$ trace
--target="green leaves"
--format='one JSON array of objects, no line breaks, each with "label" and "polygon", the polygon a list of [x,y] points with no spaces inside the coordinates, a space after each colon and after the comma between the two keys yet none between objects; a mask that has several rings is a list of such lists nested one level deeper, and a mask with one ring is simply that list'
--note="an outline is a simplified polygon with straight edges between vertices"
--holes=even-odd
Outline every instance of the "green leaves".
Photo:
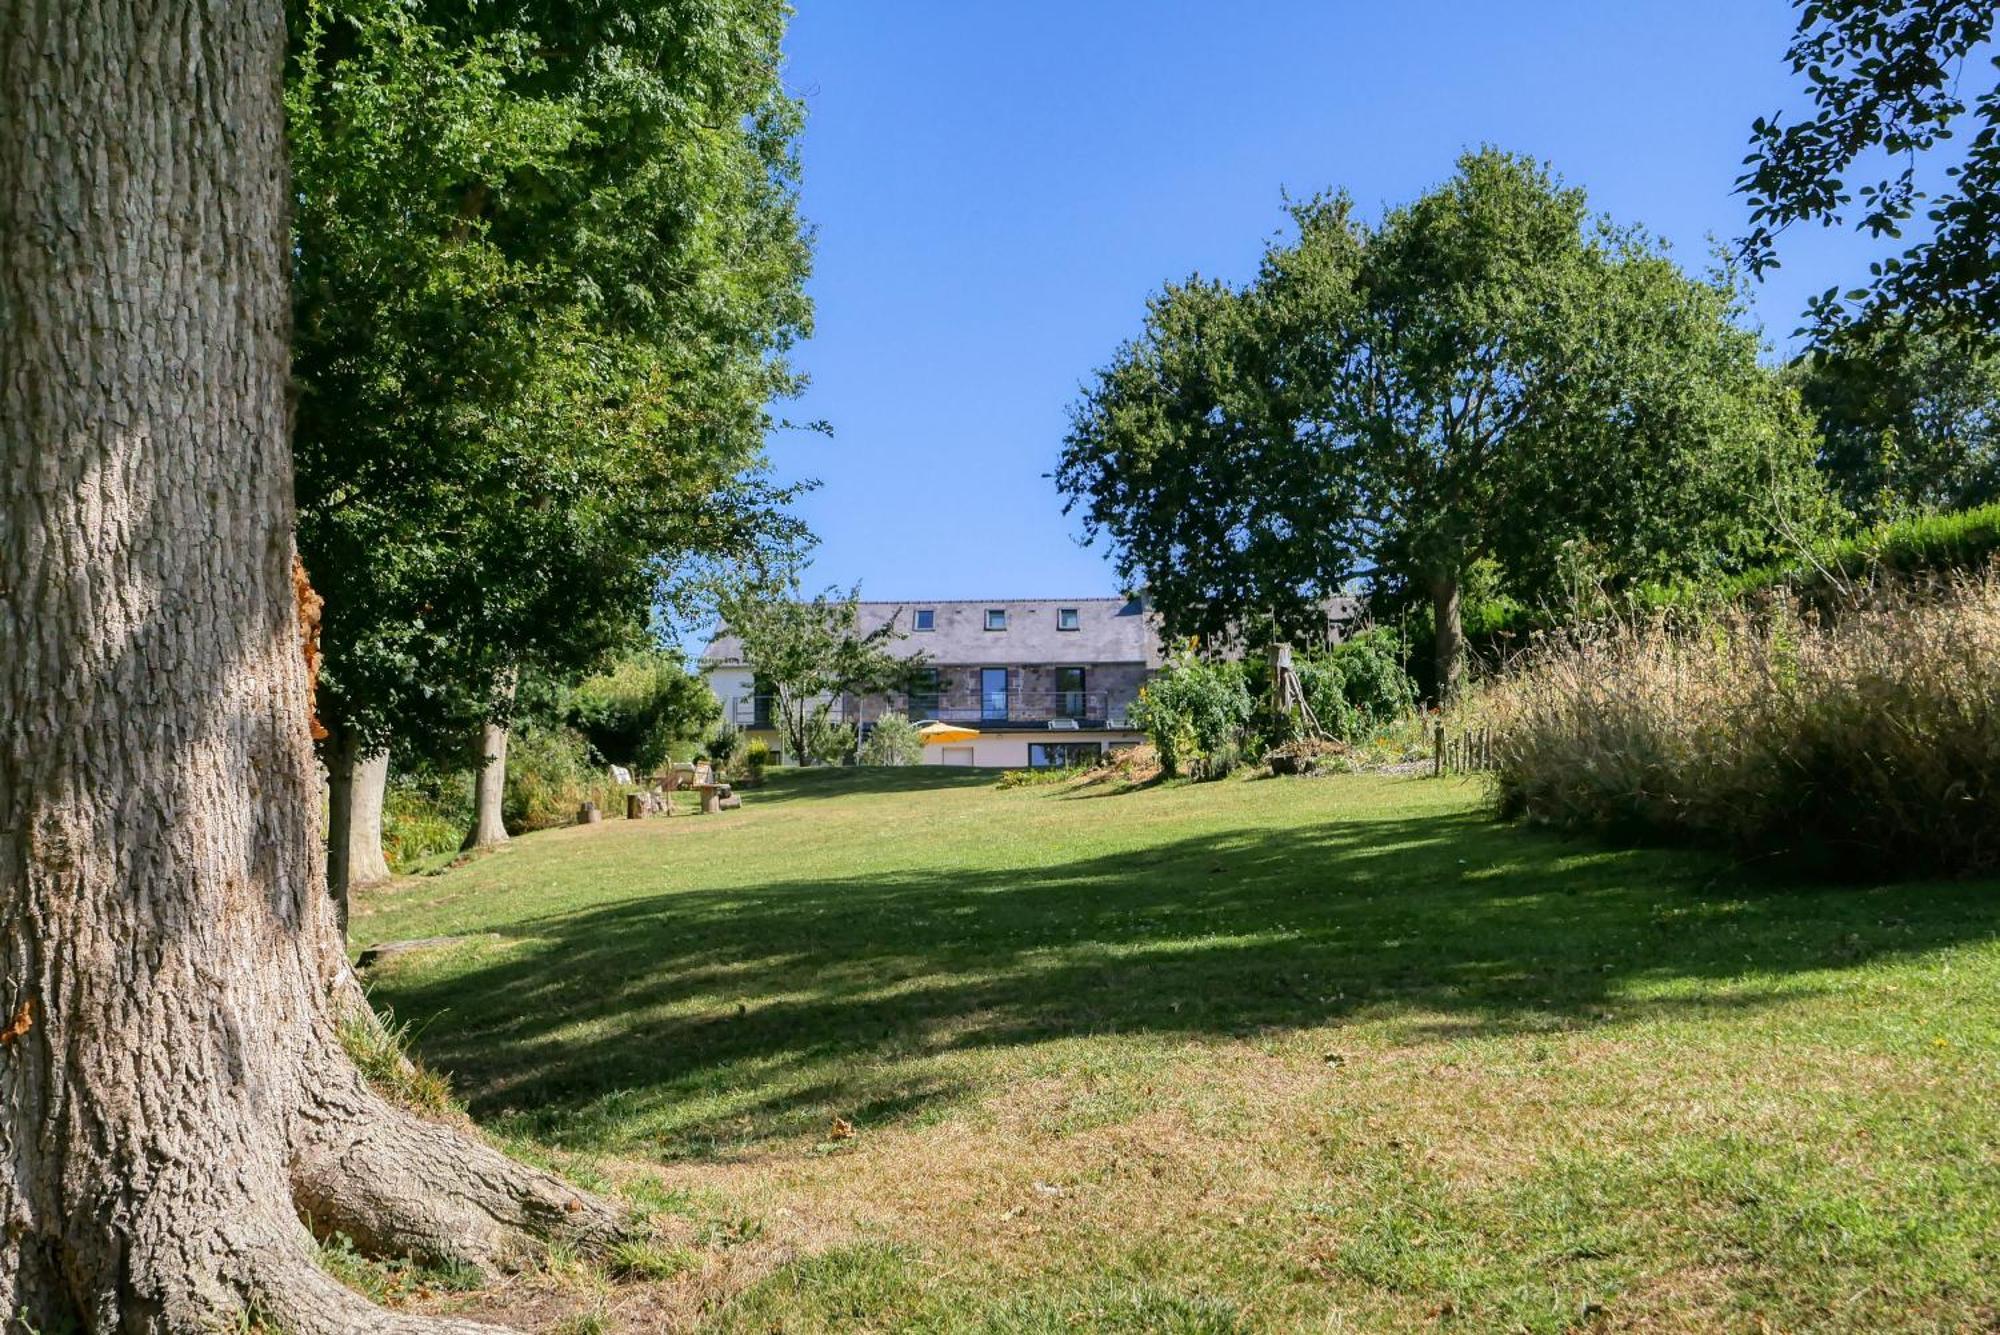
[{"label": "green leaves", "polygon": [[1845,504],[1865,521],[1892,519],[1916,512],[1967,508],[2000,498],[2000,357],[1981,341],[1913,328],[1907,321],[1853,326],[1792,368],[1805,404],[1817,417],[1822,434],[1821,463]]},{"label": "green leaves", "polygon": [[[1851,205],[1861,204],[1853,226],[1876,237],[1902,238],[1904,226],[1922,207],[1934,231],[1877,272],[1873,283],[1843,295],[1835,287],[1809,302],[1808,319],[1820,341],[1830,340],[1851,324],[1879,324],[1886,319],[1919,316],[1928,324],[1986,336],[2000,323],[2000,263],[1994,242],[2000,231],[2000,91],[1988,49],[1997,13],[1989,0],[1818,0],[1799,4],[1799,20],[1786,60],[1809,84],[1810,113],[1795,123],[1760,117],[1751,126],[1751,150],[1737,189],[1749,197],[1751,229],[1739,248],[1754,275],[1778,267],[1777,236],[1795,223],[1847,224]],[[1954,124],[1967,116],[1978,126],[1957,162],[1942,171],[1943,188],[1927,190],[1917,177],[1917,159],[1954,135]],[[1843,177],[1881,150],[1896,168],[1851,190]],[[1983,85],[1975,70],[1982,62],[1989,71]]]},{"label": "green leaves", "polygon": [[300,550],[327,602],[322,706],[339,725],[420,750],[452,750],[469,724],[498,707],[498,683],[520,670],[571,678],[627,645],[694,566],[755,561],[803,540],[761,457],[771,401],[797,388],[783,354],[810,322],[802,285],[809,256],[795,201],[797,112],[777,77],[785,8],[776,0],[690,5],[668,0],[578,6],[529,0],[292,0],[287,99],[296,189],[295,359]]},{"label": "green leaves", "polygon": [[807,599],[794,572],[764,585],[745,588],[723,603],[723,625],[741,642],[743,659],[755,668],[757,694],[771,697],[773,712],[794,757],[809,758],[824,753],[814,740],[824,741],[833,703],[845,694],[884,691],[908,681],[923,658],[891,654],[888,646],[903,637],[892,619],[868,631],[861,630],[858,591],[829,589]]},{"label": "green leaves", "polygon": [[1734,323],[1741,302],[1728,272],[1706,282],[1686,275],[1643,233],[1591,215],[1582,194],[1528,160],[1487,149],[1464,156],[1451,180],[1367,227],[1340,195],[1294,206],[1295,240],[1270,246],[1255,282],[1241,289],[1195,280],[1169,287],[1150,304],[1140,338],[1122,348],[1075,408],[1057,479],[1091,536],[1108,540],[1127,579],[1145,586],[1173,636],[1292,638],[1324,622],[1320,604],[1353,577],[1371,580],[1385,610],[1400,595],[1436,596],[1442,618],[1456,617],[1457,587],[1479,561],[1496,562],[1502,594],[1530,602],[1559,597],[1585,583],[1622,582],[1743,563],[1769,552],[1781,514],[1797,523],[1824,517],[1827,504],[1812,480],[1810,434],[1794,399],[1758,365],[1756,337]]}]

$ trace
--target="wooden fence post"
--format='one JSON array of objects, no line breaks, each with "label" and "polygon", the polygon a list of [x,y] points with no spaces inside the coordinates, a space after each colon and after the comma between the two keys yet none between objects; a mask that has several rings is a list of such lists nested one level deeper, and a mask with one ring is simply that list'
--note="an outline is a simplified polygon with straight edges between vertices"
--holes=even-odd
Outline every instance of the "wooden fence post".
[{"label": "wooden fence post", "polygon": [[1435,726],[1434,739],[1434,777],[1442,777],[1445,767],[1446,729],[1443,722],[1439,721]]}]

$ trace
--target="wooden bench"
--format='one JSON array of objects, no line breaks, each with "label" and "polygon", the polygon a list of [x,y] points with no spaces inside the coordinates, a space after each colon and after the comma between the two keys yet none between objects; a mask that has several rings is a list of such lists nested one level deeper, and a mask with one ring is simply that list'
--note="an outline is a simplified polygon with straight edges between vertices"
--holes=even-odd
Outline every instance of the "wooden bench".
[{"label": "wooden bench", "polygon": [[741,798],[733,793],[731,786],[728,782],[711,781],[694,784],[695,790],[701,794],[702,814],[716,814],[725,809],[734,809],[741,806]]}]

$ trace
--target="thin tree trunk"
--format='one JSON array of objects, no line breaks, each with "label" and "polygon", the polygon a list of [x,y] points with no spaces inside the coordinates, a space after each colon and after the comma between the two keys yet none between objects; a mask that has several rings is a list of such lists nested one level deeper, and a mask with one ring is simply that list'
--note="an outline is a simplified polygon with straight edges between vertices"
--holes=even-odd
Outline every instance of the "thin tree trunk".
[{"label": "thin tree trunk", "polygon": [[1435,631],[1435,652],[1438,697],[1442,703],[1449,704],[1457,700],[1463,685],[1465,649],[1461,615],[1461,585],[1457,574],[1434,578],[1432,590]]},{"label": "thin tree trunk", "polygon": [[343,934],[347,928],[350,891],[387,880],[391,874],[383,849],[383,811],[390,760],[386,748],[365,754],[354,733],[341,728],[329,753],[329,785],[328,881]]},{"label": "thin tree trunk", "polygon": [[[506,843],[509,838],[503,818],[509,726],[505,723],[489,720],[482,728],[475,784],[475,805],[474,822],[461,847],[466,850],[495,846]],[[515,688],[512,676],[503,679],[503,703],[511,704]]]},{"label": "thin tree trunk", "polygon": [[326,890],[292,547],[292,474],[285,416],[288,242],[281,99],[282,0],[10,0],[0,12],[0,1318],[38,1328],[177,1335],[267,1323],[296,1334],[477,1331],[475,1323],[381,1313],[320,1270],[303,1218],[381,1247],[494,1267],[515,1259],[537,1234],[608,1240],[621,1226],[613,1211],[465,1136],[394,1107],[362,1081],[338,1039],[342,1023],[367,1023]]}]

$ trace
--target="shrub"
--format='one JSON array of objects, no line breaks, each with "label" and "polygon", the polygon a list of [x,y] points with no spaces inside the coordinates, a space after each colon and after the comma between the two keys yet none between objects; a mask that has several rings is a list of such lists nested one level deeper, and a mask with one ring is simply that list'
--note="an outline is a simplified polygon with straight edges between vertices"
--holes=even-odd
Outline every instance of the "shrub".
[{"label": "shrub", "polygon": [[[1853,586],[1884,578],[1916,578],[1982,570],[2000,551],[2000,502],[1961,511],[1922,515],[1877,525],[1854,535],[1828,539],[1789,560],[1761,565],[1721,579],[1635,587],[1620,595],[1620,607],[1627,618],[1659,612],[1700,612],[1763,593],[1784,590],[1814,605],[1839,607]],[[1512,603],[1494,606],[1482,620],[1467,620],[1466,632],[1471,643],[1491,649],[1576,620],[1574,608],[1532,608]]]},{"label": "shrub", "polygon": [[404,874],[439,856],[457,852],[473,819],[472,776],[466,771],[439,773],[420,771],[408,773],[393,768],[384,794],[383,831],[384,853],[391,869]]},{"label": "shrub", "polygon": [[502,806],[503,821],[510,832],[518,833],[573,823],[581,803],[593,800],[608,813],[619,808],[623,793],[594,762],[584,735],[570,728],[525,726],[516,728],[508,743],[506,784]]},{"label": "shrub", "polygon": [[808,718],[805,731],[806,755],[799,757],[800,764],[846,764],[853,758],[856,744],[856,730],[850,725],[833,721],[824,714]]},{"label": "shrub", "polygon": [[733,772],[741,766],[748,748],[742,731],[731,721],[725,719],[719,722],[704,747],[704,754],[712,765],[725,772]]},{"label": "shrub", "polygon": [[916,724],[899,715],[889,714],[878,720],[873,726],[867,740],[861,745],[858,762],[863,765],[886,766],[904,766],[920,764],[923,758],[923,744]]},{"label": "shrub", "polygon": [[[1416,687],[1403,665],[1403,645],[1392,629],[1379,627],[1358,634],[1328,651],[1297,663],[1301,687],[1322,731],[1331,739],[1351,742],[1415,710]],[[1273,742],[1288,741],[1290,737],[1278,736]]]},{"label": "shrub", "polygon": [[744,761],[746,769],[753,780],[761,780],[765,769],[772,761],[772,752],[768,743],[762,738],[753,738],[745,748]]},{"label": "shrub", "polygon": [[1244,732],[1254,710],[1243,666],[1237,663],[1213,663],[1186,653],[1172,660],[1142,688],[1130,714],[1135,725],[1147,733],[1165,774],[1172,777],[1199,767],[1203,773],[1226,773],[1240,753]]},{"label": "shrub", "polygon": [[1871,589],[1836,617],[1821,617],[1783,599],[1757,610],[1729,609],[1701,619],[1591,628],[1537,647],[1491,687],[1487,702],[1497,727],[1496,781],[1503,810],[1565,827],[1626,827],[1722,844],[1754,856],[1784,856],[1825,870],[1991,872],[2000,868],[2000,580],[1990,573],[1923,589]]},{"label": "shrub", "polygon": [[692,754],[692,745],[719,716],[720,706],[705,682],[687,672],[676,658],[653,650],[623,659],[606,672],[584,680],[569,694],[568,721],[586,739],[601,759],[649,772],[659,769],[677,749],[683,757]]}]

